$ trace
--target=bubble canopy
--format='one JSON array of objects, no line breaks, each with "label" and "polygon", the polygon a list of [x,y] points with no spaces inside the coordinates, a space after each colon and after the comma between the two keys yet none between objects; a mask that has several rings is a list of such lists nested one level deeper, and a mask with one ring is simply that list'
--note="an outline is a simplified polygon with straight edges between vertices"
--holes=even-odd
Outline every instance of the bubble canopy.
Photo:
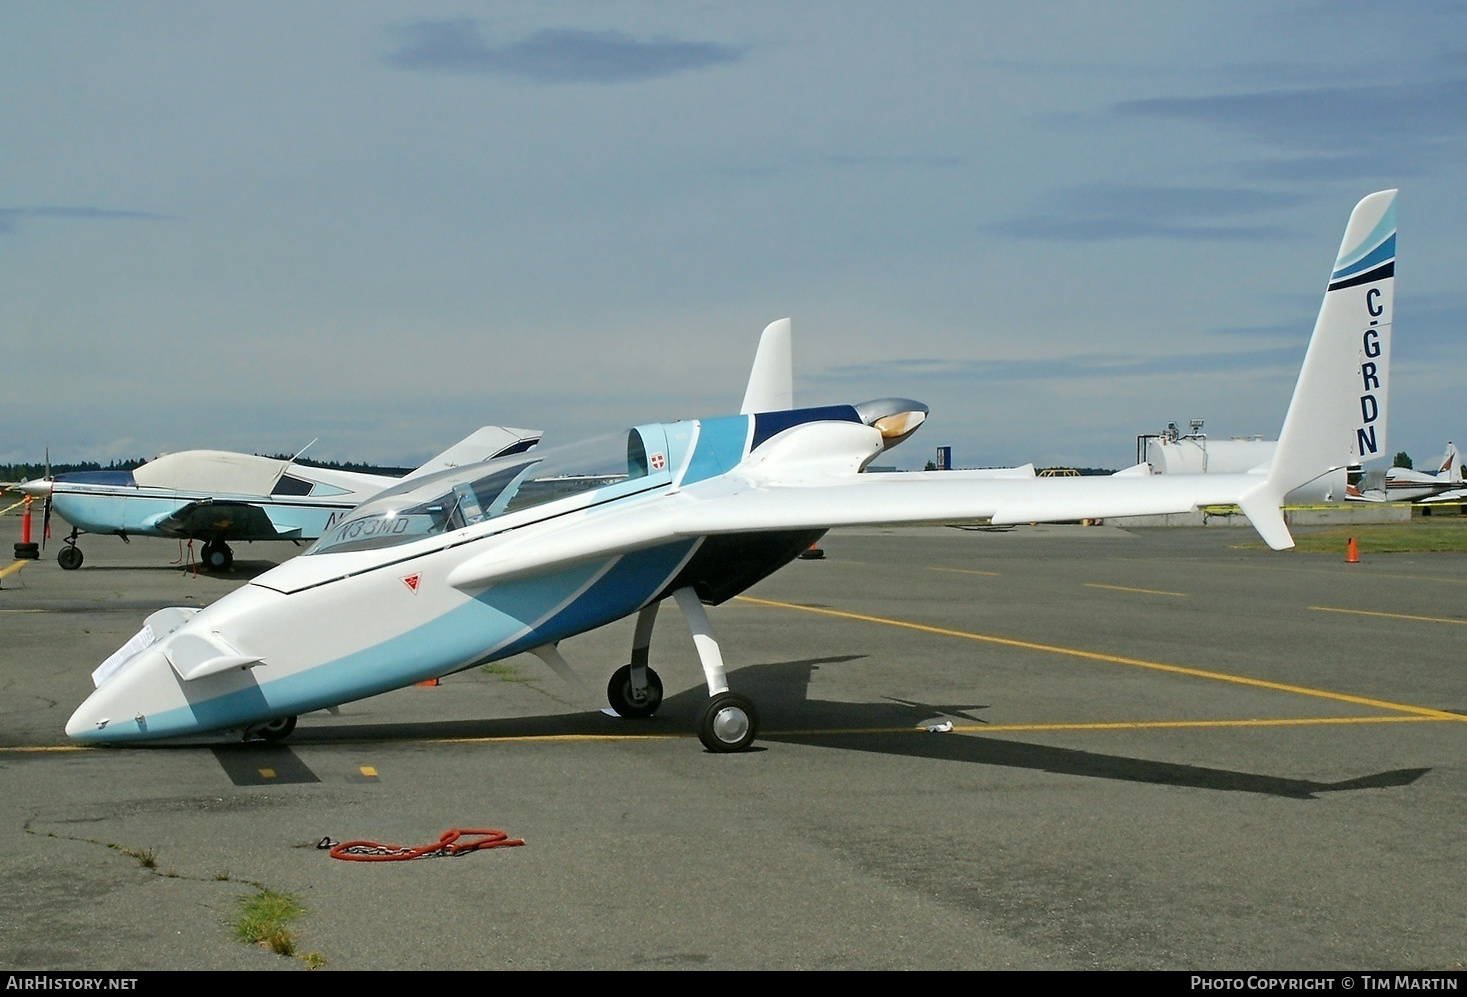
[{"label": "bubble canopy", "polygon": [[363,503],[307,550],[303,556],[391,547],[440,534],[446,534],[496,518],[542,506],[580,508],[652,488],[670,481],[665,433],[660,426],[642,426],[559,447],[500,458],[403,481]]}]

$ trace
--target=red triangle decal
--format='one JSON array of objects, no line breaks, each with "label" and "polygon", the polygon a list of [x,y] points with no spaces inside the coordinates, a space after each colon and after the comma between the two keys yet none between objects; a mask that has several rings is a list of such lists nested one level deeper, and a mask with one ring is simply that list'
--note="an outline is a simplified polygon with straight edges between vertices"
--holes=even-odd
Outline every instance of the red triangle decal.
[{"label": "red triangle decal", "polygon": [[420,574],[414,574],[409,576],[405,576],[402,580],[404,583],[412,592],[416,593],[418,589],[420,581]]}]

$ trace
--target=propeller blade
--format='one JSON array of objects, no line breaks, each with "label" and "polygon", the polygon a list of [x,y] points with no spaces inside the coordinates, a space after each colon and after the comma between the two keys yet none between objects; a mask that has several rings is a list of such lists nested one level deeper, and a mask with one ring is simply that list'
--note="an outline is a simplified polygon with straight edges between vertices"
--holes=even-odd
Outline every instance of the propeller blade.
[{"label": "propeller blade", "polygon": [[[50,520],[52,505],[52,495],[49,489],[44,500],[43,511],[42,550],[44,550],[46,541],[50,535]],[[49,460],[49,444],[45,444],[45,469],[44,478],[49,482],[51,478],[51,468]]]}]

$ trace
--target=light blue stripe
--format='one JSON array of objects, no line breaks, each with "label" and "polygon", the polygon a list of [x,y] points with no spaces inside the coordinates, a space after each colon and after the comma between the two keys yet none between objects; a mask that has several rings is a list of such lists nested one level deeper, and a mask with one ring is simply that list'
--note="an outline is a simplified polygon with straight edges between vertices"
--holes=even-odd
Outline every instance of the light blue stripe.
[{"label": "light blue stripe", "polygon": [[700,420],[700,430],[694,453],[682,481],[685,485],[726,473],[739,463],[743,458],[748,438],[750,420],[748,416],[739,415]]},{"label": "light blue stripe", "polygon": [[1390,205],[1375,228],[1353,249],[1342,253],[1336,262],[1335,267],[1337,273],[1344,268],[1354,264],[1364,257],[1371,254],[1383,243],[1396,232],[1396,198],[1392,197]]},{"label": "light blue stripe", "polygon": [[1374,251],[1356,263],[1336,270],[1331,277],[1332,282],[1351,275],[1368,270],[1395,258],[1395,236],[1393,232],[1386,241]]}]

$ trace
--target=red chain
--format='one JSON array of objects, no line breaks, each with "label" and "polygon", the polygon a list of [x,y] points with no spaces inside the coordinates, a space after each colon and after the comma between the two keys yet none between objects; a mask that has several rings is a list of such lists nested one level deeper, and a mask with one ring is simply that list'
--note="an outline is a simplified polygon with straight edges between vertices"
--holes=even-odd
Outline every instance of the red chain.
[{"label": "red chain", "polygon": [[[482,849],[519,846],[526,844],[522,839],[510,839],[504,831],[493,829],[451,829],[443,834],[436,844],[419,847],[380,844],[368,841],[353,841],[330,845],[330,857],[352,861],[399,861],[424,857],[455,856]],[[468,840],[459,840],[465,836],[478,836]]]}]

